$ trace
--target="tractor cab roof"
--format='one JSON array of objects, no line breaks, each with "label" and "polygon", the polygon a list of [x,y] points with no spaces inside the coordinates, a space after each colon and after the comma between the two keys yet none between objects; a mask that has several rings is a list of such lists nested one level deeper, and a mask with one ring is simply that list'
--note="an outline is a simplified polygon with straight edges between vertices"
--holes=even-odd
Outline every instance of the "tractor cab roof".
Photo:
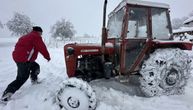
[{"label": "tractor cab roof", "polygon": [[168,4],[163,3],[159,3],[147,1],[137,0],[123,0],[115,9],[115,10],[111,13],[116,12],[120,9],[127,4],[138,6],[144,6],[149,7],[162,8],[169,9],[170,8]]}]

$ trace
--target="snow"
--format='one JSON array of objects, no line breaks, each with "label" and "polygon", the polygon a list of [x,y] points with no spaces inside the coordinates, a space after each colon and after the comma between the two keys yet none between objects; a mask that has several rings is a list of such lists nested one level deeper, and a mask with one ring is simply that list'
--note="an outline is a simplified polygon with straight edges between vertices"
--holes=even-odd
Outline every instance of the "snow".
[{"label": "snow", "polygon": [[[42,83],[37,85],[32,85],[29,80],[15,93],[10,101],[5,105],[0,105],[0,110],[61,110],[58,106],[55,101],[56,94],[56,90],[58,90],[60,84],[67,78],[65,65],[64,58],[63,46],[59,46],[58,48],[49,47],[48,49],[51,55],[51,61],[47,62],[40,54],[37,60],[41,67],[41,72],[39,77]],[[119,85],[114,86],[110,87],[103,85],[93,85],[93,89],[96,91],[96,95],[98,103],[96,110],[165,110],[163,109],[172,110],[193,110],[193,104],[192,106],[193,98],[193,77],[191,77],[188,84],[186,88],[185,94],[181,95],[165,96],[146,98],[133,93],[137,92],[133,87],[129,88],[128,87],[129,91],[125,92],[115,88],[120,88]],[[13,38],[0,38],[0,68],[1,66],[0,73],[0,96],[9,83],[15,79],[16,75],[16,66],[12,59],[11,54],[17,39]],[[188,54],[193,58],[193,51],[187,51]]]},{"label": "snow", "polygon": [[127,4],[138,5],[147,6],[154,7],[165,8],[169,9],[170,8],[168,4],[162,3],[152,2],[148,1],[136,0],[123,0],[114,11],[116,12],[117,11],[121,8]]},{"label": "snow", "polygon": [[193,36],[193,35],[192,35],[185,33],[184,35],[182,34],[183,35],[178,35],[174,36],[174,42],[191,42],[192,44]]},{"label": "snow", "polygon": [[182,41],[183,40],[175,39],[171,41],[172,40],[160,40],[156,39],[152,41],[155,41],[153,42],[160,43],[192,43],[188,40]]},{"label": "snow", "polygon": [[173,30],[173,34],[174,33],[186,32],[193,31],[193,27],[181,27],[178,29]]},{"label": "snow", "polygon": [[187,23],[193,22],[193,16],[189,17],[188,19],[183,22],[183,24],[189,24]]}]

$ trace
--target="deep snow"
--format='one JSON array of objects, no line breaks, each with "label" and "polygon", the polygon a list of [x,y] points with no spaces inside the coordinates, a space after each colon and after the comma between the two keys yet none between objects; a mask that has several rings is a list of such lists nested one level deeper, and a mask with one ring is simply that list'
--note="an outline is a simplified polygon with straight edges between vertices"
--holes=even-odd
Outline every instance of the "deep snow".
[{"label": "deep snow", "polygon": [[[9,101],[7,105],[0,105],[0,110],[59,110],[59,108],[55,101],[56,90],[57,90],[61,82],[67,78],[65,64],[64,60],[63,45],[58,48],[48,48],[51,55],[51,61],[47,62],[40,54],[37,61],[41,67],[41,72],[39,77],[42,83],[37,85],[31,85],[29,80],[14,94],[11,101]],[[193,103],[192,105],[193,99],[193,77],[191,77],[188,84],[184,95],[165,96],[148,98],[143,97],[132,94],[136,90],[131,87],[129,91],[133,92],[125,92],[117,90],[116,87],[108,87],[104,85],[100,87],[100,85],[93,85],[93,88],[96,92],[98,103],[96,110],[165,110],[193,110]],[[15,79],[16,75],[16,66],[12,59],[11,54],[17,39],[15,38],[0,38],[0,68],[1,66],[0,73],[0,96],[9,83]],[[187,51],[188,52],[193,58],[193,51]],[[113,85],[119,86],[117,83]]]}]

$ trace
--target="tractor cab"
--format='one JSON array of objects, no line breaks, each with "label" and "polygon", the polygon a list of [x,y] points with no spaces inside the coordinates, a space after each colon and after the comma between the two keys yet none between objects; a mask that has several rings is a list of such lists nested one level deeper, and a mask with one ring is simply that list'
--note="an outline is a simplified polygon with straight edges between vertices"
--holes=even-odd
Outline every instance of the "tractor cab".
[{"label": "tractor cab", "polygon": [[171,38],[172,33],[170,20],[169,15],[169,5],[160,3],[147,2],[128,0],[123,0],[125,1],[121,2],[115,10],[109,14],[109,19],[107,28],[108,30],[108,38],[130,39],[148,39],[146,38],[158,39],[167,40]]},{"label": "tractor cab", "polygon": [[138,70],[140,65],[144,59],[145,58],[146,58],[149,53],[150,52],[152,52],[157,48],[165,47],[163,48],[172,47],[178,47],[184,49],[190,49],[192,44],[188,43],[188,44],[176,42],[174,43],[172,40],[172,31],[169,13],[169,5],[161,3],[157,3],[144,1],[132,0],[124,0],[109,14],[108,18],[109,18],[107,26],[107,37],[105,42],[110,42],[114,44],[115,56],[114,64],[115,66],[118,70],[119,71],[124,74],[129,74]]}]

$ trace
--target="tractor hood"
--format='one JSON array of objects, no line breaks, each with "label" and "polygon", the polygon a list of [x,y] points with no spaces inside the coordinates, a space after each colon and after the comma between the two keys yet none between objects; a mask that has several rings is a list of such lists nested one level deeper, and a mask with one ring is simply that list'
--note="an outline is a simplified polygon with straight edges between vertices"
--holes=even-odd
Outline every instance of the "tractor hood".
[{"label": "tractor hood", "polygon": [[[87,43],[83,44],[71,43],[73,44],[68,44],[64,46],[64,49],[65,55],[72,55],[72,54],[77,56],[82,55],[92,55],[97,54],[95,55],[102,54],[102,48],[101,44],[95,44],[91,43],[93,44],[89,44]],[[111,43],[105,43],[105,54],[109,54],[113,53],[114,49],[113,44]]]}]

